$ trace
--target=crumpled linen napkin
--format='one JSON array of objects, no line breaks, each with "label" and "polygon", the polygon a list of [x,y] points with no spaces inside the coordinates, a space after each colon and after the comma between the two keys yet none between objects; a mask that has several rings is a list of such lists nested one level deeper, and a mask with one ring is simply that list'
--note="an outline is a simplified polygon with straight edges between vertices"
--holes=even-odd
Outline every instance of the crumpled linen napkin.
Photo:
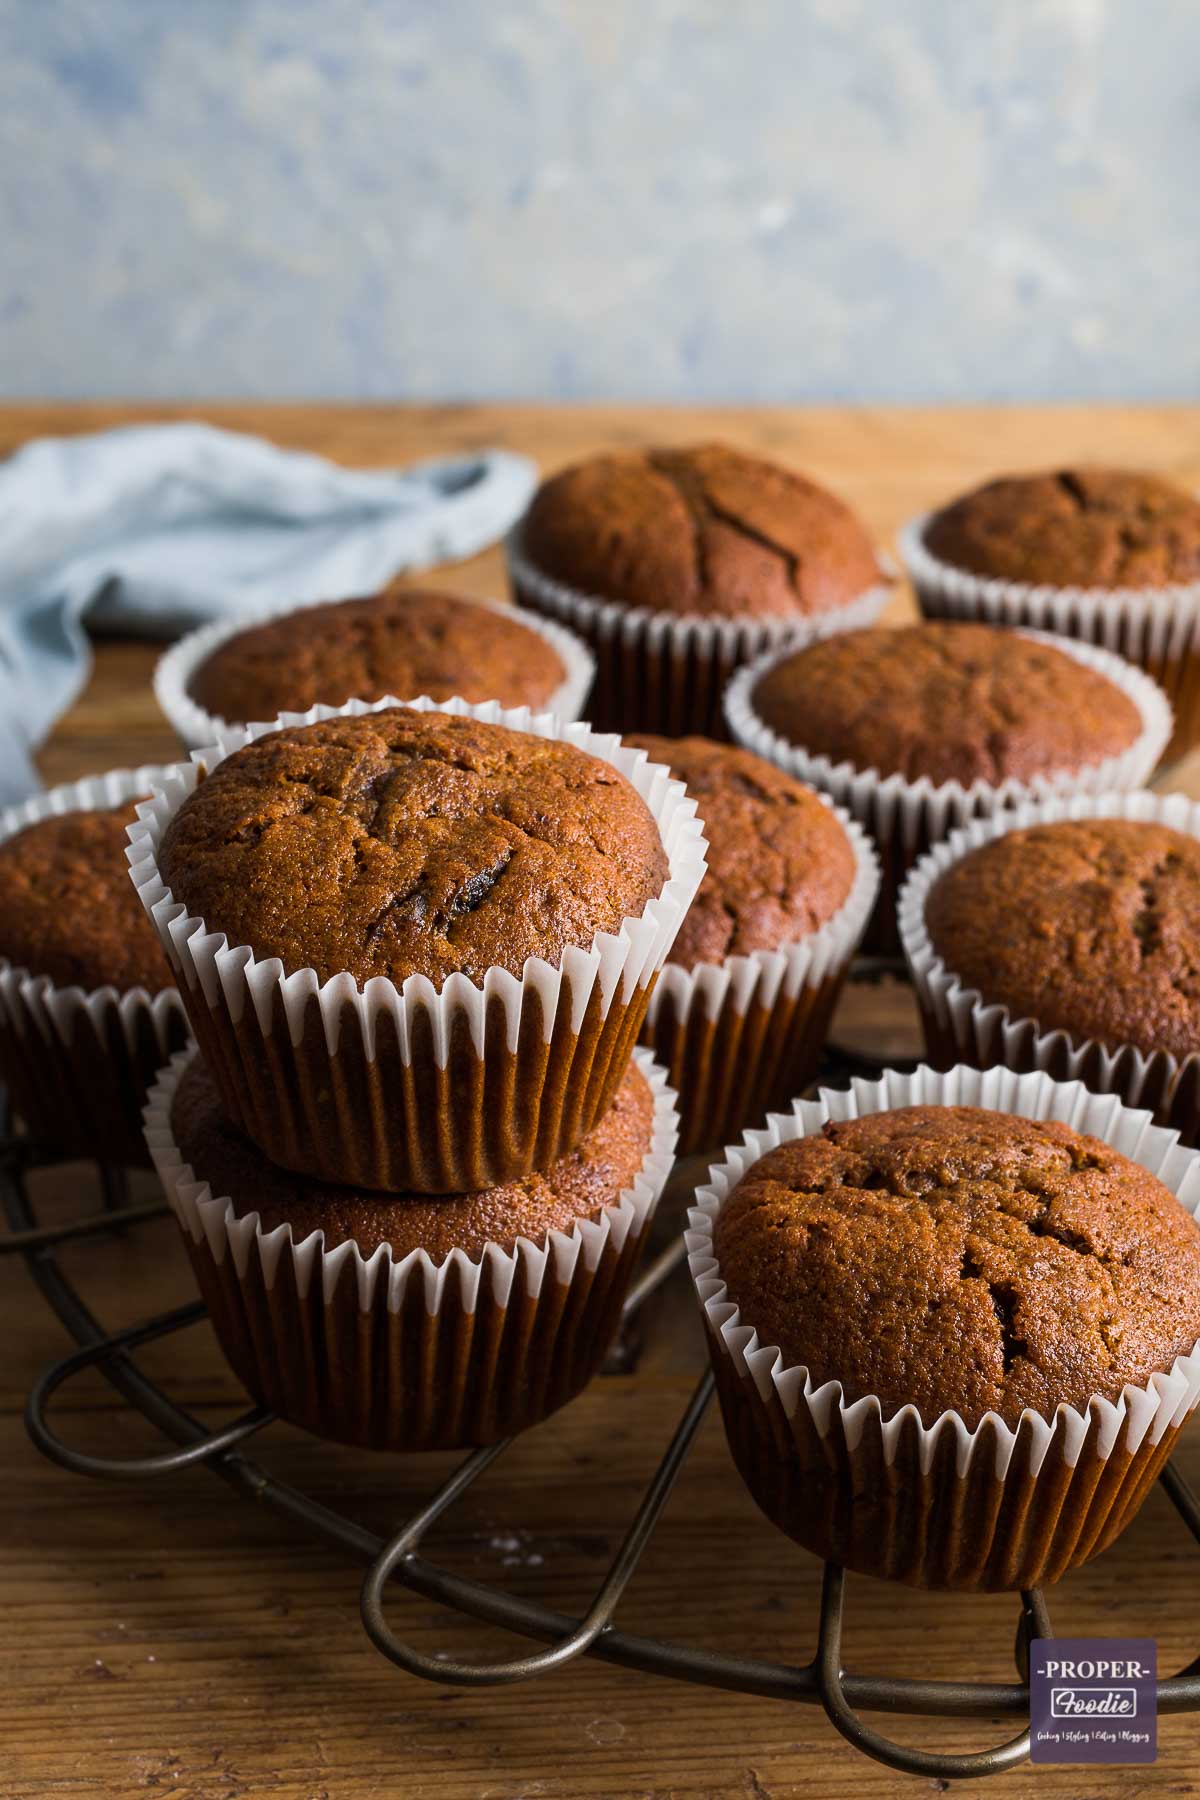
[{"label": "crumpled linen napkin", "polygon": [[22,798],[39,786],[29,757],[87,681],[91,660],[86,628],[170,637],[216,617],[228,617],[276,600],[283,604],[373,592],[398,571],[471,555],[502,535],[525,508],[537,477],[528,459],[500,450],[423,463],[400,472],[355,470],[201,422],[138,426],[29,443],[0,465],[0,805]]}]

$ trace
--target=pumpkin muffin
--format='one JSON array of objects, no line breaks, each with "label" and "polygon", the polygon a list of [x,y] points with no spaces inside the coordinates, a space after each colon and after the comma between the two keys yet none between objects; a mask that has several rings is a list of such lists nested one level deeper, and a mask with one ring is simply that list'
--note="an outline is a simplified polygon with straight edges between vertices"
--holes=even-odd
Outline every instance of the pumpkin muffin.
[{"label": "pumpkin muffin", "polygon": [[1144,727],[1137,704],[1110,679],[1051,643],[977,624],[941,622],[842,634],[801,649],[775,663],[754,686],[750,701],[758,717],[784,740],[801,745],[808,754],[911,781],[1001,784],[1012,779],[1023,783],[1101,762],[1130,748]]},{"label": "pumpkin muffin", "polygon": [[1002,1004],[1014,1018],[1034,1019],[1043,1031],[1065,1030],[1075,1041],[1096,1040],[1112,1050],[1131,1044],[1148,1057],[1161,1050],[1181,1060],[1200,1049],[1200,840],[1152,821],[1101,817],[1058,820],[1004,833],[952,863],[929,890],[924,919],[933,949],[963,986],[978,991],[984,1004]]},{"label": "pumpkin muffin", "polygon": [[148,1110],[147,1133],[219,1340],[237,1374],[260,1403],[321,1436],[388,1451],[462,1447],[488,1443],[533,1424],[574,1396],[596,1371],[613,1334],[674,1147],[673,1097],[645,1052],[623,1074],[611,1106],[577,1147],[543,1170],[492,1190],[452,1195],[378,1194],[290,1175],[267,1160],[228,1118],[212,1075],[198,1058],[163,1073]]},{"label": "pumpkin muffin", "polygon": [[630,1056],[658,972],[703,874],[703,835],[683,788],[661,767],[578,724],[496,724],[491,706],[441,711],[431,703],[365,710],[359,704],[304,726],[241,728],[228,752],[178,768],[141,823],[131,855],[135,885],[184,977],[179,988],[231,1115],[272,1160],[306,1175],[383,1191],[463,1192],[492,1187],[545,1166],[573,1148],[604,1112]]},{"label": "pumpkin muffin", "polygon": [[972,1430],[991,1411],[1014,1428],[1026,1408],[1049,1420],[1060,1403],[1085,1410],[1093,1393],[1115,1402],[1126,1384],[1143,1385],[1200,1341],[1200,1228],[1160,1180],[1101,1141],[1054,1120],[1034,1121],[976,1107],[918,1106],[826,1124],[821,1133],[782,1145],[758,1161],[730,1194],[715,1225],[714,1248],[730,1297],[766,1344],[778,1345],[786,1364],[808,1368],[814,1387],[838,1380],[848,1405],[868,1394],[878,1396],[885,1420],[908,1404],[916,1407],[926,1428],[951,1410]]},{"label": "pumpkin muffin", "polygon": [[899,887],[916,857],[967,819],[988,814],[1043,793],[1084,793],[1131,788],[1147,780],[1170,733],[1170,709],[1150,679],[1109,652],[975,623],[941,622],[857,632],[782,651],[737,674],[726,695],[727,718],[738,743],[826,791],[869,831],[881,855],[884,881],[864,947],[891,955],[900,949],[895,910]]},{"label": "pumpkin muffin", "polygon": [[464,717],[392,708],[270,732],[224,759],[181,807],[164,836],[160,860],[163,878],[190,911],[261,957],[280,957],[286,971],[312,966],[322,982],[344,970],[361,983],[380,975],[401,984],[411,973],[424,975],[438,987],[454,972],[479,980],[492,966],[518,974],[529,956],[557,963],[570,944],[588,948],[596,932],[617,932],[624,917],[639,915],[667,880],[667,858],[648,807],[618,770],[574,746]]},{"label": "pumpkin muffin", "polygon": [[456,695],[475,703],[495,699],[506,707],[545,708],[568,676],[562,657],[547,639],[513,612],[434,591],[396,587],[378,595],[318,605],[279,615],[225,638],[189,677],[188,696],[219,721],[239,723],[307,710],[315,704],[339,705],[352,697],[370,701],[392,695],[407,698],[425,695],[442,702]]},{"label": "pumpkin muffin", "polygon": [[171,971],[155,932],[130,882],[126,857],[127,829],[136,817],[136,799],[114,807],[72,811],[43,817],[0,841],[0,954],[12,965],[46,977],[59,986],[78,986],[88,991],[108,985],[123,991],[141,987],[151,995],[173,986]]},{"label": "pumpkin muffin", "polygon": [[869,536],[844,502],[799,473],[717,442],[685,448],[610,453],[579,464],[542,483],[531,504],[522,533],[523,552],[546,574],[584,592],[625,605],[669,613],[731,618],[766,615],[805,616],[844,606],[880,580],[880,568]]},{"label": "pumpkin muffin", "polygon": [[924,529],[927,550],[946,563],[982,576],[1038,585],[1105,589],[1159,587],[1200,581],[1200,499],[1167,479],[1150,474],[1086,465],[1054,472],[1004,477],[986,483],[932,515]]},{"label": "pumpkin muffin", "polygon": [[[688,1246],[732,1455],[755,1499],[773,1522],[807,1548],[846,1568],[926,1587],[1002,1591],[1047,1583],[1106,1548],[1134,1517],[1200,1395],[1200,1185],[1170,1132],[1144,1127],[1112,1102],[1037,1075],[1001,1079],[960,1069],[942,1078],[927,1069],[856,1085],[855,1095],[804,1103],[769,1126],[764,1155],[751,1142],[728,1154],[698,1194]],[[1138,1144],[1138,1163],[1112,1148],[1107,1136]],[[1063,1113],[1105,1130],[1104,1138],[1061,1122]],[[986,1104],[1001,1093],[1023,1109],[1020,1115]]]},{"label": "pumpkin muffin", "polygon": [[882,603],[884,578],[869,535],[843,501],[795,471],[722,443],[613,452],[579,463],[544,481],[509,546],[514,591],[522,603],[574,626],[596,651],[599,674],[590,712],[601,728],[723,735],[719,694],[731,670],[788,632],[803,635],[813,620],[865,624]]},{"label": "pumpkin muffin", "polygon": [[124,784],[118,775],[45,796],[0,818],[0,1074],[11,1091],[15,1109],[39,1144],[64,1154],[118,1163],[146,1162],[140,1115],[148,1084],[167,1056],[184,1042],[187,1031],[169,963],[130,882],[125,852],[126,829],[135,817],[136,789],[118,804],[60,806],[94,791],[97,798]]},{"label": "pumpkin muffin", "polygon": [[386,1243],[395,1262],[420,1249],[439,1265],[456,1248],[476,1263],[489,1243],[511,1254],[521,1237],[540,1245],[551,1231],[568,1231],[577,1219],[598,1218],[623,1190],[632,1186],[646,1155],[652,1132],[654,1101],[644,1073],[631,1061],[607,1111],[578,1145],[546,1170],[476,1193],[438,1195],[377,1193],[298,1177],[269,1162],[226,1116],[211,1072],[194,1057],[179,1082],[171,1111],[172,1130],[183,1159],[202,1173],[215,1195],[229,1195],[236,1216],[256,1212],[264,1234],[287,1223],[297,1244],[315,1230],[323,1233],[325,1252],[353,1242],[366,1258]]},{"label": "pumpkin muffin", "polygon": [[[655,990],[642,1037],[666,1069],[681,1101],[681,1151],[688,1152],[730,1141],[773,1108],[785,1104],[812,1080],[834,1006],[875,892],[874,862],[864,842],[816,791],[744,750],[699,737],[674,740],[645,735],[629,738],[684,782],[706,830],[708,869]],[[753,962],[753,970],[731,968],[732,957]]]},{"label": "pumpkin muffin", "polygon": [[1174,712],[1174,730],[1165,755],[1174,759],[1200,741],[1200,498],[1165,478],[1147,473],[1083,465],[1059,471],[1003,477],[965,494],[933,514],[911,520],[900,533],[901,553],[924,617],[987,621],[995,626],[1047,629],[1114,650],[1145,670],[1166,693]]}]

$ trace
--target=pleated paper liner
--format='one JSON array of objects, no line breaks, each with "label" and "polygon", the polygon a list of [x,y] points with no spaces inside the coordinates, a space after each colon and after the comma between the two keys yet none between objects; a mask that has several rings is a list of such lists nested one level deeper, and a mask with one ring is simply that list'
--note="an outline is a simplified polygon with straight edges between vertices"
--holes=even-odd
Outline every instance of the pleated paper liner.
[{"label": "pleated paper liner", "polygon": [[784,641],[801,644],[822,633],[866,627],[873,622],[892,592],[883,572],[880,582],[843,607],[808,616],[719,618],[676,614],[629,606],[584,593],[543,574],[524,554],[519,524],[506,538],[505,551],[512,592],[525,612],[560,621],[589,645],[596,659],[596,678],[589,705],[589,717],[598,729],[682,736],[698,732],[719,740],[728,737],[721,705],[722,692],[735,669]]},{"label": "pleated paper liner", "polygon": [[659,976],[640,1035],[666,1069],[679,1097],[681,1155],[726,1144],[806,1087],[814,1077],[838,997],[879,889],[878,859],[863,830],[823,795],[842,824],[854,851],[855,873],[849,894],[838,911],[815,932],[770,951],[758,951],[687,969],[669,962]]},{"label": "pleated paper liner", "polygon": [[725,1198],[753,1163],[781,1143],[818,1131],[826,1121],[913,1105],[975,1105],[1034,1118],[1054,1118],[1105,1140],[1158,1176],[1193,1216],[1200,1207],[1200,1160],[1141,1112],[1043,1074],[957,1068],[942,1074],[923,1066],[911,1075],[891,1072],[776,1115],[710,1171],[709,1185],[699,1190],[686,1239],[690,1270],[700,1299],[731,1453],[758,1505],[775,1524],[807,1549],[850,1569],[923,1587],[974,1590],[1009,1590],[1051,1582],[1106,1548],[1133,1519],[1200,1396],[1200,1343],[1143,1386],[1127,1385],[1116,1403],[1094,1395],[1083,1410],[1061,1404],[1049,1420],[1026,1410],[1014,1430],[990,1413],[971,1431],[953,1410],[926,1426],[910,1405],[886,1421],[877,1395],[848,1402],[836,1379],[815,1387],[806,1368],[785,1365],[777,1348],[760,1343],[752,1322],[728,1297],[713,1246],[713,1228]]},{"label": "pleated paper liner", "polygon": [[[272,1161],[289,1168],[355,1186],[396,1191],[463,1192],[494,1186],[554,1162],[579,1142],[610,1103],[637,1039],[655,979],[703,876],[705,842],[693,803],[667,770],[616,740],[546,714],[424,699],[326,707],[220,733],[214,746],[168,771],[129,836],[133,879],[177,971],[193,1031],[210,1064],[227,1110]],[[380,976],[359,987],[347,972],[320,983],[311,967],[286,974],[279,959],[258,960],[251,946],[233,946],[177,901],[160,877],[156,859],[163,832],[204,771],[270,729],[397,706],[463,715],[578,746],[618,768],[647,801],[670,864],[663,891],[615,933],[597,933],[590,947],[568,947],[559,966],[531,957],[519,977],[493,966],[479,982],[453,973],[438,991],[425,976],[412,975],[400,986]]]},{"label": "pleated paper liner", "polygon": [[621,1309],[674,1155],[677,1123],[673,1094],[648,1052],[634,1052],[655,1098],[651,1132],[638,1178],[595,1216],[549,1234],[540,1244],[520,1238],[512,1252],[490,1243],[475,1261],[456,1249],[438,1265],[422,1250],[396,1261],[386,1243],[366,1259],[352,1241],[327,1250],[320,1230],[296,1243],[288,1223],[264,1233],[252,1194],[214,1195],[199,1170],[184,1162],[171,1130],[172,1101],[190,1053],[177,1055],[157,1079],[146,1109],[146,1139],[177,1219],[218,1339],[235,1372],[256,1400],[319,1436],[380,1450],[451,1449],[488,1444],[540,1421],[578,1393],[597,1371],[619,1324]]},{"label": "pleated paper liner", "polygon": [[1163,1050],[1146,1053],[1132,1045],[1108,1044],[1041,1027],[1035,1019],[1013,1016],[1007,1007],[986,1001],[977,990],[967,988],[935,952],[925,924],[926,901],[935,882],[954,863],[979,846],[1011,830],[1053,821],[1090,818],[1139,820],[1166,826],[1200,838],[1200,807],[1179,794],[1161,796],[1145,791],[1034,802],[992,820],[974,821],[931,849],[913,869],[901,894],[898,915],[902,944],[919,1006],[928,1054],[942,1068],[961,1061],[980,1068],[1002,1065],[1018,1071],[1042,1070],[1059,1080],[1081,1080],[1095,1092],[1117,1094],[1128,1106],[1149,1109],[1159,1123],[1176,1128],[1185,1144],[1200,1145],[1200,1052],[1181,1059]]},{"label": "pleated paper liner", "polygon": [[[197,670],[229,639],[267,621],[304,610],[307,606],[329,603],[313,601],[297,608],[296,604],[264,606],[232,619],[220,620],[187,633],[168,649],[156,665],[153,682],[157,703],[183,743],[191,750],[210,745],[230,727],[226,720],[205,710],[190,694],[190,683]],[[540,709],[572,722],[582,715],[595,673],[595,661],[589,649],[575,633],[551,619],[517,612],[507,603],[473,599],[470,603],[517,620],[536,633],[555,650],[564,667],[564,680]]]},{"label": "pleated paper liner", "polygon": [[[163,1062],[187,1041],[187,1020],[177,991],[169,987],[153,995],[140,987],[122,991],[109,984],[90,991],[76,985],[63,986],[0,957],[0,1074],[10,1091],[14,1108],[34,1140],[61,1153],[119,1163],[147,1163],[140,1116],[148,1088]],[[82,810],[111,808],[146,795],[167,771],[157,766],[142,766],[66,784],[0,812],[0,841],[43,819]]]},{"label": "pleated paper liner", "polygon": [[736,673],[725,694],[726,717],[734,740],[799,779],[826,792],[860,822],[872,836],[881,857],[882,877],[878,906],[867,928],[864,948],[877,953],[895,953],[900,947],[895,911],[898,894],[908,870],[929,847],[972,818],[986,817],[1045,796],[1136,789],[1147,781],[1170,738],[1172,715],[1165,695],[1143,671],[1108,650],[1030,630],[1023,635],[1046,642],[1108,678],[1134,702],[1142,719],[1142,731],[1126,750],[1092,764],[1023,781],[1008,779],[998,785],[979,780],[967,787],[956,780],[935,784],[927,777],[911,780],[899,774],[886,775],[809,752],[776,732],[754,712],[752,696],[758,682],[768,669],[794,651],[795,645],[774,651]]},{"label": "pleated paper liner", "polygon": [[1003,626],[1038,628],[1109,649],[1145,670],[1166,693],[1174,712],[1174,730],[1163,756],[1172,761],[1200,743],[1200,581],[1153,588],[1091,589],[1022,583],[977,575],[941,561],[926,547],[925,532],[932,516],[926,513],[908,522],[899,535],[900,556],[913,584],[922,613],[929,618],[977,620]]}]

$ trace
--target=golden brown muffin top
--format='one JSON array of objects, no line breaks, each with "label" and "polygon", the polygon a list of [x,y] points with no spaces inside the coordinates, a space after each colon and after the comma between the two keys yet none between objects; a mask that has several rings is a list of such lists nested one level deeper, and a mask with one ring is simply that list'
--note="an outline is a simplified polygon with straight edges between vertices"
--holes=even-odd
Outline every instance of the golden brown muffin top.
[{"label": "golden brown muffin top", "polygon": [[976,574],[1027,583],[1088,588],[1157,587],[1200,580],[1200,500],[1176,484],[1156,475],[1094,466],[1081,466],[1061,471],[1003,477],[984,484],[936,513],[924,528],[926,548],[943,561]]},{"label": "golden brown muffin top", "polygon": [[786,1364],[807,1366],[814,1386],[838,1379],[848,1402],[877,1394],[885,1417],[912,1403],[927,1427],[952,1408],[971,1429],[991,1410],[1013,1427],[1026,1407],[1047,1419],[1061,1402],[1082,1408],[1094,1393],[1115,1401],[1126,1383],[1142,1385],[1200,1340],[1200,1229],[1162,1182],[1103,1142],[1056,1122],[1037,1122],[972,1107],[916,1106],[826,1125],[820,1134],[783,1145],[756,1162],[731,1193],[716,1220],[714,1249],[730,1296],[764,1345],[778,1345]]},{"label": "golden brown muffin top", "polygon": [[660,612],[727,617],[806,615],[844,606],[882,579],[872,542],[852,512],[835,496],[798,473],[718,442],[684,448],[625,451],[590,458],[545,481],[536,493],[522,528],[522,550],[541,572],[591,595]]},{"label": "golden brown muffin top", "polygon": [[911,780],[1001,783],[1008,779],[1023,781],[1091,766],[1131,747],[1144,728],[1136,704],[1108,678],[1057,647],[1016,632],[977,623],[927,622],[896,628],[883,627],[832,636],[793,653],[763,673],[750,695],[754,711],[776,733],[810,753]]},{"label": "golden brown muffin top", "polygon": [[316,704],[339,705],[352,698],[374,701],[392,695],[406,700],[425,695],[442,702],[456,695],[474,703],[495,699],[507,707],[545,705],[566,677],[565,667],[554,648],[515,613],[498,611],[463,598],[431,591],[396,587],[378,595],[301,608],[251,627],[225,640],[191,675],[189,696],[212,714],[233,723],[272,719],[284,711],[304,711]]},{"label": "golden brown muffin top", "polygon": [[391,708],[268,733],[221,761],[180,807],[163,836],[158,863],[165,883],[209,928],[292,970],[312,966],[322,981],[344,970],[357,980],[425,974],[438,986],[454,971],[479,979],[494,965],[518,974],[529,956],[557,963],[571,944],[589,948],[597,931],[614,932],[662,891],[669,866],[653,816],[630,782],[613,766],[571,745],[464,717]]},{"label": "golden brown muffin top", "polygon": [[1112,818],[1044,823],[1005,834],[976,848],[944,871],[927,896],[925,919],[932,943],[948,970],[989,1003],[1004,1004],[1014,1017],[1035,1019],[1044,1030],[1064,1030],[1077,1040],[1096,1039],[1113,1049],[1131,1043],[1148,1055],[1160,1048],[1180,1058],[1200,1050],[1200,840],[1157,823]]},{"label": "golden brown muffin top", "polygon": [[655,1106],[649,1084],[634,1063],[630,1064],[608,1110],[576,1148],[543,1173],[536,1172],[493,1189],[458,1195],[374,1193],[319,1181],[278,1168],[227,1119],[211,1075],[198,1055],[183,1073],[171,1107],[171,1127],[182,1156],[217,1197],[229,1196],[237,1216],[258,1211],[264,1233],[290,1222],[296,1242],[321,1229],[327,1250],[352,1240],[367,1258],[383,1243],[390,1243],[396,1260],[421,1247],[438,1263],[456,1248],[476,1260],[490,1241],[510,1252],[519,1236],[540,1245],[551,1231],[569,1231],[576,1220],[595,1218],[633,1184],[650,1149]]},{"label": "golden brown muffin top", "polygon": [[708,845],[707,872],[671,950],[670,962],[686,968],[760,950],[772,950],[817,931],[846,902],[857,870],[853,848],[841,823],[814,790],[749,752],[699,736],[672,739],[639,733],[624,740],[646,749],[652,762],[666,764],[697,801]]},{"label": "golden brown muffin top", "polygon": [[135,821],[136,800],[111,808],[79,810],[38,820],[0,843],[0,954],[14,966],[63,986],[77,985],[88,991],[110,985],[123,992],[140,986],[152,994],[174,986],[174,979],[154,926],[145,912],[131,881],[126,854],[126,827]]}]

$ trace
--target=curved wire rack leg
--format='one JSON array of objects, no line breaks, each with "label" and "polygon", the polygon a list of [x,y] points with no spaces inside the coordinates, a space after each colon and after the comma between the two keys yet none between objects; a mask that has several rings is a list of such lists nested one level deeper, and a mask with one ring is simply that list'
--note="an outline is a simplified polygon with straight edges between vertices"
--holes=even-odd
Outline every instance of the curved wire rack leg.
[{"label": "curved wire rack leg", "polygon": [[70,1471],[95,1478],[124,1479],[170,1473],[223,1454],[273,1421],[275,1416],[268,1408],[254,1407],[227,1426],[192,1443],[157,1455],[121,1459],[100,1457],[71,1448],[51,1428],[45,1415],[49,1400],[62,1385],[80,1372],[126,1355],[134,1349],[206,1317],[206,1309],[199,1301],[85,1346],[48,1368],[35,1384],[28,1397],[25,1412],[26,1429],[35,1446],[51,1460]]},{"label": "curved wire rack leg", "polygon": [[[929,1752],[898,1744],[862,1721],[849,1702],[842,1683],[841,1652],[845,1586],[844,1570],[827,1563],[823,1580],[819,1644],[815,1667],[821,1699],[828,1718],[843,1737],[863,1753],[897,1770],[934,1779],[965,1779],[997,1774],[1027,1759],[1030,1745],[1030,1729],[998,1746],[982,1751],[956,1754]],[[1023,1610],[1022,1620],[1027,1636],[1052,1637],[1049,1616],[1039,1589],[1022,1595]]]},{"label": "curved wire rack leg", "polygon": [[559,1667],[585,1652],[611,1624],[614,1610],[648,1543],[659,1516],[683,1464],[713,1392],[713,1374],[706,1372],[696,1389],[618,1551],[589,1608],[573,1630],[546,1649],[508,1660],[486,1664],[430,1657],[395,1636],[383,1615],[383,1593],[390,1575],[414,1555],[425,1532],[507,1444],[475,1453],[443,1490],[390,1541],[365,1575],[361,1596],[361,1613],[366,1632],[381,1653],[412,1674],[468,1687],[517,1682]]}]

